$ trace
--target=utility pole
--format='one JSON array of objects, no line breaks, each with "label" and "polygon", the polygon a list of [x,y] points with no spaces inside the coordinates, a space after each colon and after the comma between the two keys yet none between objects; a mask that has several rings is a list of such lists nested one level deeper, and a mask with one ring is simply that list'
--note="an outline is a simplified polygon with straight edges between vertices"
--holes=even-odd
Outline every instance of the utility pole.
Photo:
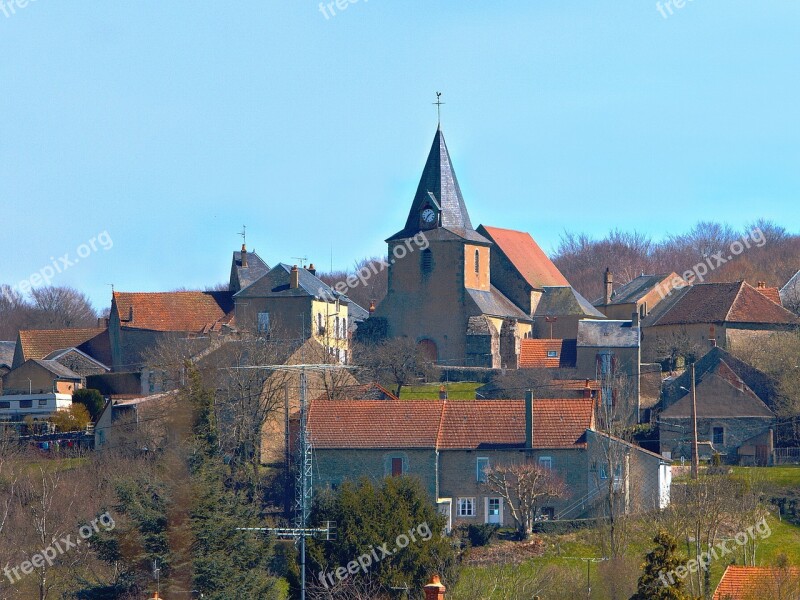
[{"label": "utility pole", "polygon": [[697,411],[696,394],[695,368],[695,364],[694,361],[691,365],[691,407],[692,429],[691,478],[695,480],[698,479],[699,460],[698,455]]}]

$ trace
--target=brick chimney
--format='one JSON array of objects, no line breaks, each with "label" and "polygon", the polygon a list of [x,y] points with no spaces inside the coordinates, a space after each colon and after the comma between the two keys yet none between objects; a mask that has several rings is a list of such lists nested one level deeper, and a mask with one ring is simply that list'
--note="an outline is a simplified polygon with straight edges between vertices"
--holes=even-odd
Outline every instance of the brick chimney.
[{"label": "brick chimney", "polygon": [[438,575],[433,575],[431,582],[424,587],[425,600],[444,600],[445,598],[446,587],[442,584]]},{"label": "brick chimney", "polygon": [[607,268],[604,274],[604,287],[605,293],[604,298],[606,306],[611,303],[612,296],[613,292],[613,275],[610,270],[610,268]]},{"label": "brick chimney", "polygon": [[245,244],[242,244],[241,253],[241,266],[242,268],[246,268],[248,267],[247,258],[247,252]]},{"label": "brick chimney", "polygon": [[376,311],[376,305],[375,300],[371,300],[369,308],[369,313],[372,314]]},{"label": "brick chimney", "polygon": [[308,268],[308,272],[315,276],[316,276],[316,269],[313,263],[311,263]]},{"label": "brick chimney", "polygon": [[297,265],[294,265],[291,270],[290,275],[290,288],[295,289],[299,288],[299,273]]},{"label": "brick chimney", "polygon": [[447,389],[443,383],[440,387],[439,392],[439,399],[442,400],[447,400],[448,398],[448,394]]},{"label": "brick chimney", "polygon": [[591,394],[592,392],[590,385],[590,380],[586,378],[585,382],[585,386],[583,390],[583,397],[586,398],[591,398]]},{"label": "brick chimney", "polygon": [[532,390],[527,390],[525,396],[525,430],[526,440],[525,445],[526,449],[531,449],[533,445],[533,429],[534,425],[533,418],[533,394]]}]

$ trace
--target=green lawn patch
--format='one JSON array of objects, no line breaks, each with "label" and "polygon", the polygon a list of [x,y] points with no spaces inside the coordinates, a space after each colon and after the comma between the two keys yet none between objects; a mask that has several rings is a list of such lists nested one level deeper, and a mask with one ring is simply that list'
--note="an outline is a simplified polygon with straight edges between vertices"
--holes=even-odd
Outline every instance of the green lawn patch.
[{"label": "green lawn patch", "polygon": [[[407,386],[402,387],[401,396],[402,399],[438,399],[441,383]],[[475,390],[484,384],[476,382],[444,383],[448,393],[448,399],[453,400],[475,400]]]}]

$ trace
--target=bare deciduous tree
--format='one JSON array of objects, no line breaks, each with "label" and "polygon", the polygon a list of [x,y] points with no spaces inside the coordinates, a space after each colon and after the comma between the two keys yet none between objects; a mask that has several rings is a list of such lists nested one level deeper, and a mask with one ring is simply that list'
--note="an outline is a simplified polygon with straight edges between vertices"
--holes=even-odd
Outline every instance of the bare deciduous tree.
[{"label": "bare deciduous tree", "polygon": [[531,534],[542,501],[564,498],[567,494],[567,489],[562,479],[551,470],[537,464],[525,462],[506,465],[500,464],[486,469],[484,473],[486,480],[483,484],[490,492],[503,498],[515,523],[519,539],[527,539]]}]

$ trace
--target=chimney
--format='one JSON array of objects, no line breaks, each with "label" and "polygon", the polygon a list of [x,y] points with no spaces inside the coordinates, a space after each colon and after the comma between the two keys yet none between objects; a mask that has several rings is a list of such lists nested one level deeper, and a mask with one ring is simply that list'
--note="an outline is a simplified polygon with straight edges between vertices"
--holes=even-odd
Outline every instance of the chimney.
[{"label": "chimney", "polygon": [[590,380],[586,378],[585,382],[585,386],[583,392],[583,397],[586,398],[591,398],[591,393]]},{"label": "chimney", "polygon": [[605,304],[607,305],[611,303],[612,296],[613,290],[613,275],[610,270],[610,268],[607,268],[604,275]]},{"label": "chimney", "polygon": [[247,252],[245,244],[243,242],[241,252],[241,267],[246,269],[248,265],[247,260]]},{"label": "chimney", "polygon": [[766,282],[762,281],[759,281],[757,284],[757,289],[765,289],[766,287]]},{"label": "chimney", "polygon": [[315,276],[316,276],[316,269],[313,263],[311,263],[308,268],[308,272]]},{"label": "chimney", "polygon": [[532,390],[527,390],[525,396],[525,432],[526,438],[525,445],[526,449],[531,449],[533,446],[533,394]]},{"label": "chimney", "polygon": [[445,597],[446,587],[442,584],[438,575],[433,575],[431,582],[424,587],[425,600],[444,600]]},{"label": "chimney", "polygon": [[291,270],[290,275],[290,288],[295,289],[299,288],[299,273],[297,265],[294,265]]},{"label": "chimney", "polygon": [[638,311],[633,311],[632,315],[631,324],[632,327],[639,327],[640,325],[640,316]]},{"label": "chimney", "polygon": [[443,383],[440,387],[439,392],[439,399],[442,400],[447,400],[448,398],[448,394],[447,389]]},{"label": "chimney", "polygon": [[372,314],[376,311],[376,307],[375,300],[371,300],[369,308],[369,313]]}]

